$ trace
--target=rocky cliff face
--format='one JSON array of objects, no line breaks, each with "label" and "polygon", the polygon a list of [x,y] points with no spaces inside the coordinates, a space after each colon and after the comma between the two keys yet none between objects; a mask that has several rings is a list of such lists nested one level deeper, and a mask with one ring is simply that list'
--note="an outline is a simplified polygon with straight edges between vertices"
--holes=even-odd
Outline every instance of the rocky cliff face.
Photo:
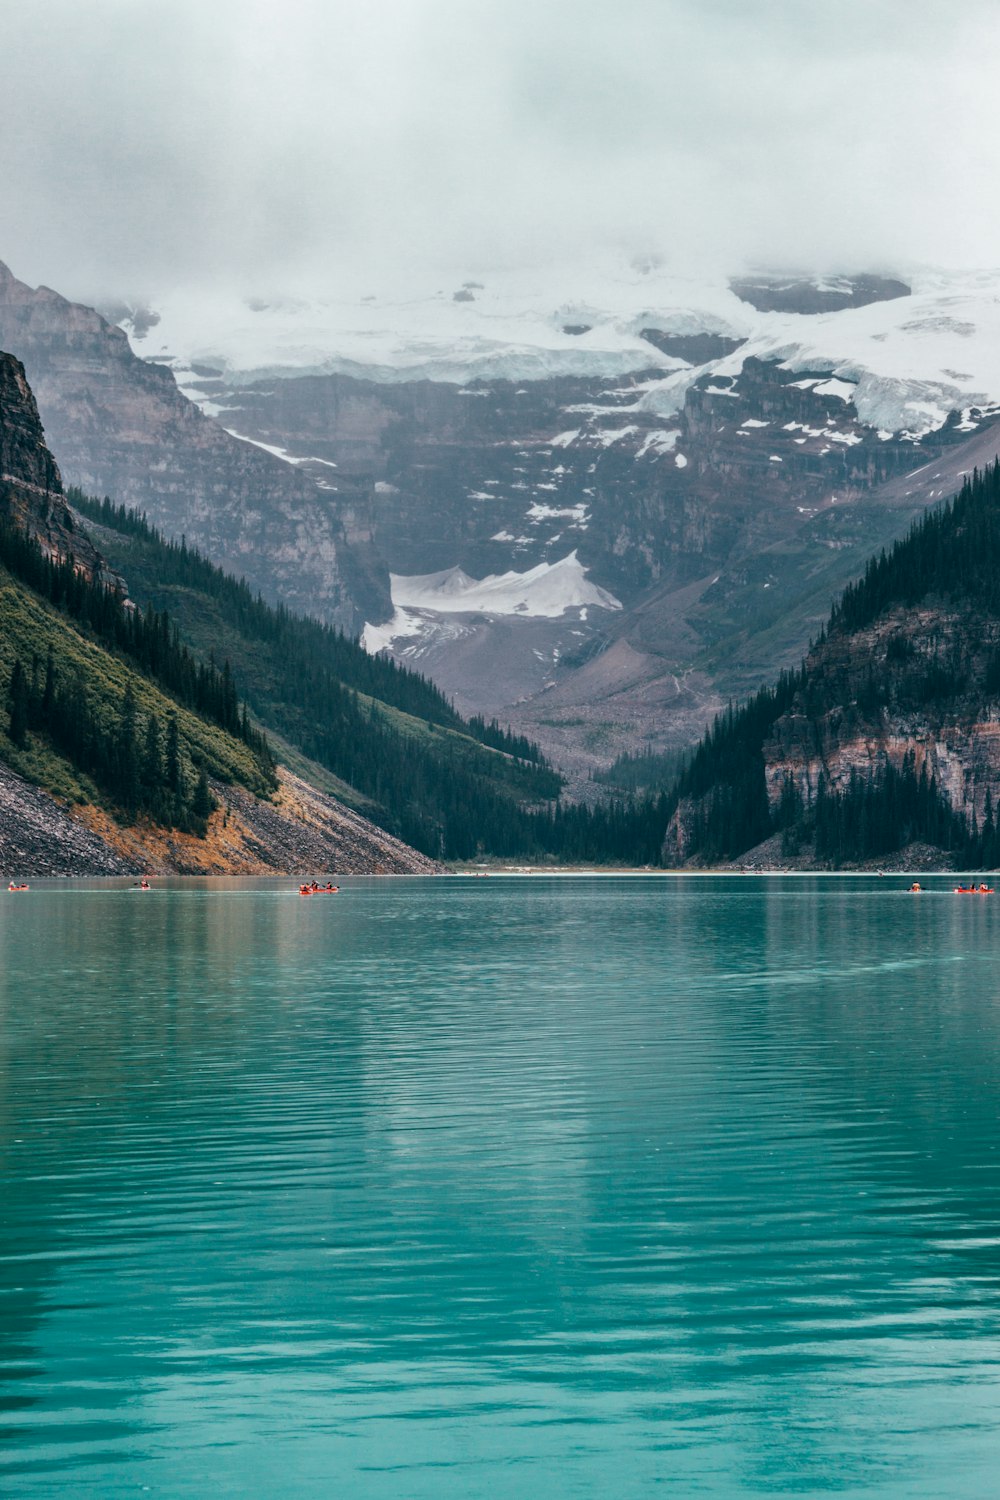
[{"label": "rocky cliff face", "polygon": [[21,363],[9,354],[0,354],[0,472],[6,482],[32,488],[40,494],[61,493],[61,480],[58,469],[44,441],[36,403]]},{"label": "rocky cliff face", "polygon": [[48,556],[62,561],[72,555],[75,563],[91,577],[106,577],[110,583],[114,577],[87,536],[77,528],[63,494],[59,470],[45,442],[37,407],[22,364],[10,354],[0,352],[0,516],[37,539]]},{"label": "rocky cliff face", "polygon": [[707,375],[692,386],[680,411],[663,418],[644,399],[646,385],[663,377],[652,370],[617,379],[563,377],[526,383],[476,381],[466,387],[427,381],[388,385],[341,376],[305,377],[241,386],[207,375],[197,383],[203,399],[225,408],[232,425],[262,443],[284,448],[296,462],[335,465],[339,479],[376,490],[374,540],[393,572],[418,575],[458,565],[473,577],[555,561],[574,547],[597,581],[630,602],[661,581],[683,584],[720,568],[733,568],[737,585],[740,563],[806,527],[813,517],[834,505],[850,505],[886,480],[924,464],[974,429],[956,419],[918,443],[909,434],[879,434],[856,418],[850,382],[750,358],[737,377]]},{"label": "rocky cliff face", "polygon": [[862,578],[845,592],[801,669],[720,718],[678,780],[676,806],[665,835],[664,855],[668,863],[729,861],[785,863],[791,858],[856,862],[921,842],[920,862],[950,862],[946,850],[961,851],[973,864],[1000,865],[1000,844],[996,836],[1000,769],[1000,461],[972,478],[951,504],[923,519],[891,552],[871,561]]},{"label": "rocky cliff face", "polygon": [[[234,428],[291,454],[298,464],[335,465],[338,482],[375,489],[374,543],[394,574],[422,575],[458,566],[474,578],[552,565],[574,550],[595,583],[611,591],[625,606],[619,614],[594,609],[558,620],[468,614],[404,619],[390,650],[438,681],[466,710],[497,714],[534,736],[566,767],[604,765],[621,750],[689,743],[727,695],[755,686],[779,664],[796,661],[835,593],[878,547],[902,532],[917,511],[957,487],[957,475],[996,450],[993,413],[971,410],[926,435],[879,432],[859,421],[851,383],[820,370],[794,372],[755,357],[744,359],[737,375],[706,374],[692,383],[678,411],[660,414],[663,370],[637,371],[629,377],[563,377],[530,381],[377,383],[339,375],[292,378],[241,385],[206,371],[197,383],[198,398],[223,408]],[[676,359],[686,381],[694,361],[732,354],[739,342],[705,334],[688,338],[648,328],[645,335]]]},{"label": "rocky cliff face", "polygon": [[184,534],[211,558],[265,593],[355,631],[366,618],[383,618],[388,611],[387,577],[371,546],[370,492],[352,488],[345,506],[336,488],[323,487],[281,459],[229,434],[181,394],[170,371],[133,355],[125,334],[93,310],[71,302],[46,288],[30,289],[0,263],[0,344],[21,359],[67,483],[144,510],[152,522],[174,537]]},{"label": "rocky cliff face", "polygon": [[888,764],[900,771],[908,756],[918,777],[925,767],[955,812],[982,821],[988,796],[994,808],[1000,795],[1000,684],[995,679],[1000,620],[926,604],[909,609],[894,609],[868,628],[851,635],[835,634],[807,657],[808,685],[791,712],[780,717],[764,747],[768,801],[774,810],[791,783],[805,805],[814,803],[821,780],[830,791],[846,791],[853,775],[868,783]]},{"label": "rocky cliff face", "polygon": [[806,315],[815,315],[851,308],[856,308],[911,295],[910,285],[895,279],[874,275],[862,275],[850,277],[837,276],[821,280],[811,277],[783,277],[767,276],[737,279],[730,282],[731,291],[759,311],[791,312]]}]

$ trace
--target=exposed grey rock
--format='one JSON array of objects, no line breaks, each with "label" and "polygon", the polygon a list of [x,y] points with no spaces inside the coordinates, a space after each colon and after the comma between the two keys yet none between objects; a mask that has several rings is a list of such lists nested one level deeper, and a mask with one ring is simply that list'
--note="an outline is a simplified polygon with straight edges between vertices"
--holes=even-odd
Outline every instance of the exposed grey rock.
[{"label": "exposed grey rock", "polygon": [[0,762],[0,875],[5,879],[49,875],[109,875],[138,873],[143,865],[129,860],[109,847],[104,841],[71,817],[66,808]]},{"label": "exposed grey rock", "polygon": [[49,557],[62,561],[72,555],[75,565],[89,576],[102,578],[109,583],[118,583],[87,535],[79,529],[63,496],[60,472],[45,442],[34,396],[21,363],[9,353],[0,352],[0,519],[6,520],[36,539]]},{"label": "exposed grey rock", "polygon": [[346,874],[430,874],[442,867],[283,768],[279,772],[281,786],[277,805],[257,799],[238,787],[215,789],[249,829],[248,847],[258,856],[262,865],[277,872],[315,876],[319,871]]},{"label": "exposed grey rock", "polygon": [[[961,470],[986,461],[997,449],[1000,430],[987,413],[953,419],[918,442],[901,435],[881,435],[859,419],[848,381],[831,381],[828,371],[790,371],[774,361],[747,359],[732,377],[681,371],[689,387],[669,414],[662,414],[662,370],[614,380],[595,376],[458,386],[426,381],[387,385],[340,375],[291,378],[241,386],[216,376],[203,389],[232,409],[240,430],[288,451],[338,465],[337,474],[375,487],[375,542],[393,572],[412,576],[458,566],[474,578],[556,562],[575,549],[594,582],[612,591],[626,606],[619,615],[590,609],[586,618],[441,617],[440,628],[399,644],[397,657],[433,678],[463,709],[498,717],[535,738],[559,765],[578,774],[609,763],[622,750],[666,749],[692,742],[726,697],[753,689],[782,665],[796,664],[834,596],[877,549],[905,531],[913,515],[960,486]],[[731,349],[717,335],[666,335],[677,358],[716,359]]]},{"label": "exposed grey rock", "polygon": [[172,536],[184,535],[212,559],[266,594],[355,631],[368,619],[388,613],[387,578],[371,547],[370,492],[355,486],[344,497],[249,442],[237,440],[203,413],[179,391],[170,370],[134,356],[125,333],[89,308],[71,302],[48,288],[31,289],[0,263],[0,348],[9,349],[22,361],[38,403],[51,449],[57,454],[66,482],[145,511],[152,522]]},{"label": "exposed grey rock", "polygon": [[873,275],[827,278],[826,279],[764,276],[731,280],[730,287],[735,294],[761,312],[777,311],[811,315],[859,307],[910,295],[911,287],[896,279]]}]

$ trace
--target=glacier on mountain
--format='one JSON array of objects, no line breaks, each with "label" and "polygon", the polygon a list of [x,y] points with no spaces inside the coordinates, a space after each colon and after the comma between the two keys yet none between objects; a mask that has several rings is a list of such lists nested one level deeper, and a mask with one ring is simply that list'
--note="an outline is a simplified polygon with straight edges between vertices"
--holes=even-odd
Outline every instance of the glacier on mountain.
[{"label": "glacier on mountain", "polygon": [[591,605],[610,610],[619,610],[622,604],[608,591],[589,581],[575,550],[557,562],[539,564],[523,573],[511,571],[479,580],[469,577],[459,566],[433,574],[408,576],[391,575],[392,604],[405,609],[425,609],[440,613],[476,613],[557,619],[569,609]]},{"label": "glacier on mountain", "polygon": [[[949,413],[1000,401],[1000,272],[921,272],[908,277],[912,294],[824,313],[760,312],[736,295],[725,279],[686,280],[658,267],[645,272],[614,266],[579,268],[553,266],[538,272],[482,274],[474,300],[455,303],[448,289],[343,289],[336,298],[269,302],[175,292],[157,305],[158,322],[126,327],[137,353],[174,365],[181,388],[214,416],[213,367],[227,387],[295,375],[337,373],[384,383],[425,379],[461,384],[498,379],[524,381],[581,374],[614,377],[643,370],[651,375],[638,395],[637,409],[668,418],[681,409],[690,384],[704,375],[737,377],[747,356],[777,361],[790,371],[825,372],[824,390],[853,404],[862,422],[880,430],[918,435],[944,423]],[[671,337],[709,334],[743,342],[730,353],[699,365],[688,364],[643,336],[645,329],[668,346]]]},{"label": "glacier on mountain", "polygon": [[571,610],[585,611],[589,606],[616,612],[622,608],[621,602],[607,590],[589,581],[575,550],[555,563],[542,563],[522,573],[512,571],[476,580],[457,567],[426,575],[391,575],[392,619],[382,624],[366,624],[361,639],[363,647],[372,654],[391,647],[394,642],[421,636],[438,628],[442,616],[459,614],[514,617],[527,620],[558,619]]}]

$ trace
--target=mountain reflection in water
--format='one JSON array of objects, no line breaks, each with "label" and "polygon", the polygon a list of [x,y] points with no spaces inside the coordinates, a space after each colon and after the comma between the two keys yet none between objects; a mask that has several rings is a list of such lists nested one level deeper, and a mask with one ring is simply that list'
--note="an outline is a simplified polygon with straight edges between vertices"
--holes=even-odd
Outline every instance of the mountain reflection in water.
[{"label": "mountain reflection in water", "polygon": [[290,883],[175,881],[139,898],[111,882],[43,883],[0,911],[0,1474],[5,1495],[104,1497],[143,1489],[172,1496],[645,1496],[661,1484],[685,1494],[977,1495],[990,1492],[1000,1363],[1000,1034],[994,973],[1000,905],[954,899],[945,880],[915,900],[899,878],[535,878],[347,880],[336,902],[301,902]]}]

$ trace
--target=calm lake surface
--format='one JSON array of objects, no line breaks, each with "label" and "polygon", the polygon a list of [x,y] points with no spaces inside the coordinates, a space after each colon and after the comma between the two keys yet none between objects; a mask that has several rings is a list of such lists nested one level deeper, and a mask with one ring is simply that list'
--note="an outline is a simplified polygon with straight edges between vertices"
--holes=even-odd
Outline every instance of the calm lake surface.
[{"label": "calm lake surface", "polygon": [[351,880],[337,897],[301,900],[289,882],[174,881],[143,895],[111,882],[38,882],[27,895],[0,896],[0,1487],[4,1496],[369,1497],[373,1500],[677,1496],[985,1496],[995,1492],[1000,1451],[1000,899],[957,897],[943,878],[918,898],[897,878],[535,878]]}]

